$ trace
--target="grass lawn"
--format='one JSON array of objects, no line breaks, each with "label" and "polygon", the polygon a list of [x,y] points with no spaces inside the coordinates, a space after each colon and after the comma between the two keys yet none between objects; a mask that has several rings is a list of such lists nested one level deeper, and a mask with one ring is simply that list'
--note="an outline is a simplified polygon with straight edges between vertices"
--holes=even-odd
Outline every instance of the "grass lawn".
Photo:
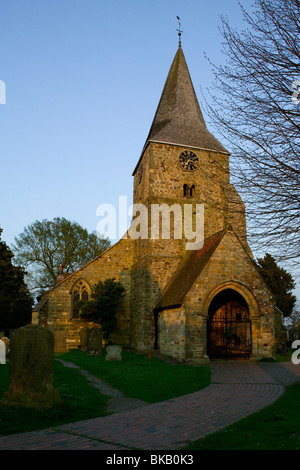
[{"label": "grass lawn", "polygon": [[279,362],[287,362],[291,361],[291,357],[295,350],[293,349],[289,349],[284,353],[276,353],[276,360]]},{"label": "grass lawn", "polygon": [[[128,397],[136,397],[151,403],[168,399],[198,390],[210,384],[210,369],[206,366],[171,365],[154,358],[149,361],[145,355],[122,352],[123,362],[105,362],[105,356],[88,356],[83,352],[76,350],[63,354],[54,356],[75,363],[92,374],[104,380],[120,390]],[[45,412],[18,407],[5,407],[0,404],[0,436],[46,428],[77,421],[106,415],[105,406],[108,398],[100,394],[98,390],[88,384],[87,380],[78,370],[65,367],[59,362],[54,360],[54,386],[59,389],[62,397],[66,403],[66,409]],[[0,365],[0,400],[9,386],[9,364]]]},{"label": "grass lawn", "polygon": [[[105,415],[105,407],[107,398],[101,395],[95,388],[88,385],[88,383],[78,371],[74,369],[67,369],[62,365],[54,360],[54,384],[55,388],[59,388],[62,398],[66,401],[66,409],[51,411],[41,411],[17,407],[5,407],[0,404],[0,435],[6,435],[15,433],[26,432],[39,429],[43,429],[57,425]],[[9,364],[0,365],[0,399],[2,399],[3,393],[8,390],[9,384]]]},{"label": "grass lawn", "polygon": [[[89,356],[78,350],[54,356],[74,363],[122,391],[126,396],[138,398],[151,403],[168,399],[196,391],[209,385],[210,381],[210,370],[208,366],[171,365],[155,358],[148,360],[146,354],[135,354],[123,351],[123,362],[105,362],[105,356]],[[189,445],[185,450],[300,450],[300,383],[286,388],[285,394],[274,404],[220,431]],[[92,387],[78,370],[65,367],[58,361],[54,361],[54,384],[66,402],[66,409],[44,412],[16,407],[7,408],[0,405],[0,435],[24,432],[56,426],[62,424],[106,415],[105,408],[107,398]],[[9,386],[9,364],[0,366],[0,399]],[[278,360],[290,360],[290,354],[288,354]]]},{"label": "grass lawn", "polygon": [[137,398],[145,401],[149,403],[153,403],[166,400],[199,390],[209,385],[210,381],[210,370],[209,366],[176,365],[169,364],[156,358],[148,359],[146,354],[135,354],[124,351],[122,353],[122,362],[105,362],[105,353],[101,356],[88,356],[86,353],[79,350],[71,350],[70,352],[56,356],[62,359],[73,362],[89,372],[93,375],[105,381],[122,392],[128,397]]}]

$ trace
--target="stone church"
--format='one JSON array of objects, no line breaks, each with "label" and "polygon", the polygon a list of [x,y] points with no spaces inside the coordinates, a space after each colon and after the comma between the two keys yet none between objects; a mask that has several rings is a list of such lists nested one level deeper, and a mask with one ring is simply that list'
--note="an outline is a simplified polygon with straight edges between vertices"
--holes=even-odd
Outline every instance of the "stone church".
[{"label": "stone church", "polygon": [[99,280],[114,278],[121,281],[127,291],[118,313],[118,328],[114,338],[116,343],[142,351],[157,350],[164,354],[195,365],[216,358],[240,358],[256,360],[275,356],[276,307],[272,295],[256,268],[246,235],[245,206],[230,180],[229,153],[207,128],[194,89],[182,48],[180,43],[170,68],[151,128],[134,170],[133,202],[147,208],[150,226],[151,207],[183,208],[192,207],[192,214],[196,215],[196,207],[204,208],[203,240],[196,249],[187,249],[187,238],[175,236],[175,219],[170,211],[170,237],[163,237],[161,229],[158,236],[130,237],[130,230],[118,242],[74,273],[59,276],[57,284],[41,298],[33,313],[33,322],[46,326],[57,335],[64,335],[68,349],[80,347],[79,331],[84,326],[93,327],[92,323],[81,320],[75,301],[89,298],[92,286]]}]

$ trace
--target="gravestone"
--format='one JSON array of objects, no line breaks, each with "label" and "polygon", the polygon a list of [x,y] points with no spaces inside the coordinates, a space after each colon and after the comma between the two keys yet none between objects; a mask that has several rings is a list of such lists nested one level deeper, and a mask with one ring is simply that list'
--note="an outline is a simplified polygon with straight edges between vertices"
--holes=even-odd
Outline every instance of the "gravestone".
[{"label": "gravestone", "polygon": [[5,406],[20,406],[39,409],[47,409],[57,407],[61,407],[63,403],[58,390],[53,387],[54,340],[53,334],[48,330],[42,327],[35,325],[29,325],[15,330],[11,339],[10,348],[10,357],[9,390],[4,395],[2,402]]},{"label": "gravestone", "polygon": [[108,345],[106,349],[106,354],[105,361],[122,361],[122,357],[121,355],[122,351],[122,347],[117,345]]},{"label": "gravestone", "polygon": [[52,331],[54,338],[54,352],[66,352],[68,351],[67,347],[66,338],[66,331],[64,330],[52,330]]},{"label": "gravestone", "polygon": [[5,337],[1,337],[1,340],[5,343],[6,347],[6,359],[9,355],[10,347],[10,342],[9,338],[8,338],[4,336]]},{"label": "gravestone", "polygon": [[6,364],[6,343],[5,345],[4,341],[0,340],[0,364]]},{"label": "gravestone", "polygon": [[90,355],[101,355],[102,353],[102,333],[100,328],[95,327],[90,330],[88,337],[87,344],[87,354]]},{"label": "gravestone", "polygon": [[90,330],[88,327],[83,327],[85,328],[81,328],[79,333],[80,335],[80,347],[82,351],[86,351],[87,350],[87,346],[88,338]]}]

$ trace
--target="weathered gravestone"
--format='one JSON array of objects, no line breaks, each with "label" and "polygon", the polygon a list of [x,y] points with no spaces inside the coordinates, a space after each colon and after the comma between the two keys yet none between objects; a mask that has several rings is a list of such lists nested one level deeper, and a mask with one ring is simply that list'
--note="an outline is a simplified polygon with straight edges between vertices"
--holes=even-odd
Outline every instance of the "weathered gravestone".
[{"label": "weathered gravestone", "polygon": [[79,333],[80,335],[80,347],[82,351],[86,351],[87,350],[87,346],[88,338],[90,330],[88,327],[83,327],[85,328],[81,328]]},{"label": "weathered gravestone", "polygon": [[94,327],[89,332],[87,343],[87,354],[90,355],[101,355],[102,353],[102,333],[100,328]]},{"label": "weathered gravestone", "polygon": [[54,352],[66,352],[68,351],[67,347],[66,336],[66,331],[64,330],[51,330],[53,334],[54,338]]},{"label": "weathered gravestone", "polygon": [[6,364],[6,343],[5,345],[4,341],[0,340],[0,364]]},{"label": "weathered gravestone", "polygon": [[8,338],[4,336],[5,337],[1,337],[1,340],[5,343],[6,349],[6,359],[9,355],[10,347],[10,342],[9,338]]},{"label": "weathered gravestone", "polygon": [[117,345],[108,345],[106,349],[106,354],[105,361],[122,361],[122,354],[121,356],[122,351],[122,347]]},{"label": "weathered gravestone", "polygon": [[4,395],[2,402],[5,406],[20,406],[39,409],[46,409],[64,405],[58,390],[53,388],[53,383],[54,341],[53,334],[48,330],[36,325],[30,325],[17,329],[11,339],[10,354],[9,390]]}]

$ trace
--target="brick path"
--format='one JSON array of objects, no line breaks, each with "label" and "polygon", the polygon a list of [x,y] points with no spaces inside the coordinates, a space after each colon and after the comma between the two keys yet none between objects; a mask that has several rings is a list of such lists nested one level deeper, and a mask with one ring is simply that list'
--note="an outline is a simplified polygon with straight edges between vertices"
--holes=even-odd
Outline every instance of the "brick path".
[{"label": "brick path", "polygon": [[299,366],[295,366],[291,364],[277,363],[261,366],[250,361],[220,362],[211,362],[212,378],[211,385],[205,389],[174,399],[107,416],[65,425],[49,429],[4,437],[0,438],[0,450],[114,450],[140,449],[145,450],[172,450],[179,449],[191,441],[198,439],[227,426],[271,404],[279,398],[284,391],[286,385],[300,380]]}]

